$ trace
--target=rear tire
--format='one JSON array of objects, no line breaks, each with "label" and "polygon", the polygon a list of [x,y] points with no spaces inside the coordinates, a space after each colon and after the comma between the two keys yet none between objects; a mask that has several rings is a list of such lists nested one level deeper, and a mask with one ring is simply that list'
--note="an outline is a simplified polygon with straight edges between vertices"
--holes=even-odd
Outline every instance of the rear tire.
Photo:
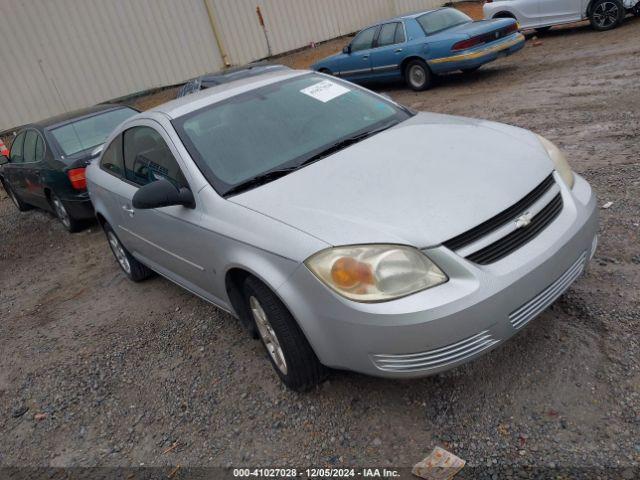
[{"label": "rear tire", "polygon": [[433,75],[426,62],[420,59],[415,59],[408,62],[404,70],[404,78],[408,87],[415,91],[422,91],[427,89],[431,86]]},{"label": "rear tire", "polygon": [[640,2],[633,7],[631,11],[635,16],[640,17]]},{"label": "rear tire", "polygon": [[291,389],[297,391],[305,391],[319,384],[325,378],[327,373],[326,369],[319,361],[307,339],[291,314],[279,298],[263,283],[256,278],[250,276],[244,281],[243,291],[247,309],[256,325],[256,329],[268,353],[269,359],[274,369],[284,384]]},{"label": "rear tire", "polygon": [[53,192],[50,195],[50,202],[56,216],[60,221],[65,228],[71,233],[79,231],[82,227],[82,222],[70,216],[63,201]]},{"label": "rear tire", "polygon": [[109,224],[105,222],[103,228],[107,237],[107,241],[116,260],[121,269],[129,279],[135,282],[140,282],[154,276],[154,272],[136,259],[131,255],[121,242]]},{"label": "rear tire", "polygon": [[3,180],[2,182],[3,186],[9,197],[13,203],[20,212],[24,212],[29,210],[33,208],[28,204],[22,201],[15,192],[12,188],[8,182]]},{"label": "rear tire", "polygon": [[617,27],[623,20],[626,14],[626,10],[619,0],[596,0],[592,5],[589,17],[592,28],[598,31],[606,31]]}]

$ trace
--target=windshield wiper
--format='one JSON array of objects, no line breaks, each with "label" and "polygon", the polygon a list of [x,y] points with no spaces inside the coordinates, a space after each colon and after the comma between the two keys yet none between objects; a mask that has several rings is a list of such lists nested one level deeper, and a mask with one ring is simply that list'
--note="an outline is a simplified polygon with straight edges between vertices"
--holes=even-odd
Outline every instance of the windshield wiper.
[{"label": "windshield wiper", "polygon": [[400,122],[393,122],[382,127],[364,132],[344,138],[328,146],[321,151],[306,159],[300,164],[290,167],[268,171],[230,188],[222,195],[225,197],[243,192],[250,189],[260,186],[282,177],[305,166],[315,162],[364,139],[394,126]]},{"label": "windshield wiper", "polygon": [[390,128],[400,122],[393,122],[391,123],[379,128],[362,132],[358,134],[344,138],[330,145],[321,151],[306,159],[298,166],[301,167],[317,161],[330,155],[349,146],[359,142],[365,139]]},{"label": "windshield wiper", "polygon": [[294,167],[291,167],[269,171],[252,178],[233,187],[226,191],[223,196],[225,197],[243,192],[244,191],[266,184],[298,169],[299,165]]}]

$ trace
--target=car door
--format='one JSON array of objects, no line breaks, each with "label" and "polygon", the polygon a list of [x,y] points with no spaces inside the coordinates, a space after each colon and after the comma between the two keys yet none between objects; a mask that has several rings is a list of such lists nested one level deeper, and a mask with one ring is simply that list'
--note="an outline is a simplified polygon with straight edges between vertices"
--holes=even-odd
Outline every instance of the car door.
[{"label": "car door", "polygon": [[44,156],[45,150],[44,141],[40,133],[34,129],[28,129],[25,134],[23,149],[23,161],[21,165],[21,175],[24,182],[23,198],[28,202],[41,207],[46,208],[48,204],[45,194],[42,178],[42,170],[44,166]]},{"label": "car door", "polygon": [[[514,0],[511,2],[503,2],[511,8],[506,10],[515,15],[522,28],[530,28],[541,24],[540,11],[540,0]],[[502,5],[502,3],[498,3],[497,5]],[[493,13],[499,13],[499,10]]]},{"label": "car door", "polygon": [[374,26],[365,29],[356,35],[349,46],[349,52],[341,57],[338,62],[338,71],[333,73],[348,80],[360,80],[368,78],[371,74],[371,53],[375,36],[378,30],[378,26]]},{"label": "car door", "polygon": [[191,188],[176,148],[161,125],[149,120],[142,124],[125,130],[122,138],[124,166],[124,179],[117,194],[121,219],[120,231],[125,237],[123,241],[136,257],[151,268],[175,281],[195,293],[208,298],[212,272],[206,270],[209,236],[199,225],[205,207],[196,200],[196,207],[172,206],[154,209],[133,209],[131,200],[139,187],[156,180],[167,179],[178,187]]},{"label": "car door", "polygon": [[4,166],[4,170],[5,176],[7,181],[13,190],[21,199],[25,199],[25,186],[24,171],[22,165],[24,162],[24,156],[23,154],[26,131],[23,131],[16,136],[12,143],[9,158],[10,162]]},{"label": "car door", "polygon": [[582,8],[583,0],[539,0],[539,13],[540,23],[544,25],[549,25],[582,20]]},{"label": "car door", "polygon": [[406,38],[404,26],[403,22],[392,22],[381,25],[371,53],[372,76],[378,78],[389,78],[401,76],[400,66],[404,56],[404,45]]}]

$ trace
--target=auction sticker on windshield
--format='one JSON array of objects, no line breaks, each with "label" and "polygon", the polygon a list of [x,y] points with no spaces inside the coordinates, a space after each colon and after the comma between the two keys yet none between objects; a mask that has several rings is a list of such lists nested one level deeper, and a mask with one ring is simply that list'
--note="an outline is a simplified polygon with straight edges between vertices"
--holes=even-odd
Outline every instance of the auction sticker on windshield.
[{"label": "auction sticker on windshield", "polygon": [[315,99],[325,103],[349,92],[350,92],[350,89],[329,80],[325,80],[303,89],[302,88],[301,93],[305,94]]}]

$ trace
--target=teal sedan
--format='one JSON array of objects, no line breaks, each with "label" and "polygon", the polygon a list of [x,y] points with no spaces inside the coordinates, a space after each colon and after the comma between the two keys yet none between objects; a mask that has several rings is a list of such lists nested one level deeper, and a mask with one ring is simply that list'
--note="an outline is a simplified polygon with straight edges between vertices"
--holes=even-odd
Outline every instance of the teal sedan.
[{"label": "teal sedan", "polygon": [[456,71],[471,72],[490,62],[518,51],[524,47],[525,40],[515,19],[509,18],[475,21],[459,10],[452,8],[441,8],[434,10],[390,19],[365,28],[338,54],[326,58],[311,66],[314,70],[356,82],[404,80],[409,87],[418,92],[431,86],[434,75]]}]

